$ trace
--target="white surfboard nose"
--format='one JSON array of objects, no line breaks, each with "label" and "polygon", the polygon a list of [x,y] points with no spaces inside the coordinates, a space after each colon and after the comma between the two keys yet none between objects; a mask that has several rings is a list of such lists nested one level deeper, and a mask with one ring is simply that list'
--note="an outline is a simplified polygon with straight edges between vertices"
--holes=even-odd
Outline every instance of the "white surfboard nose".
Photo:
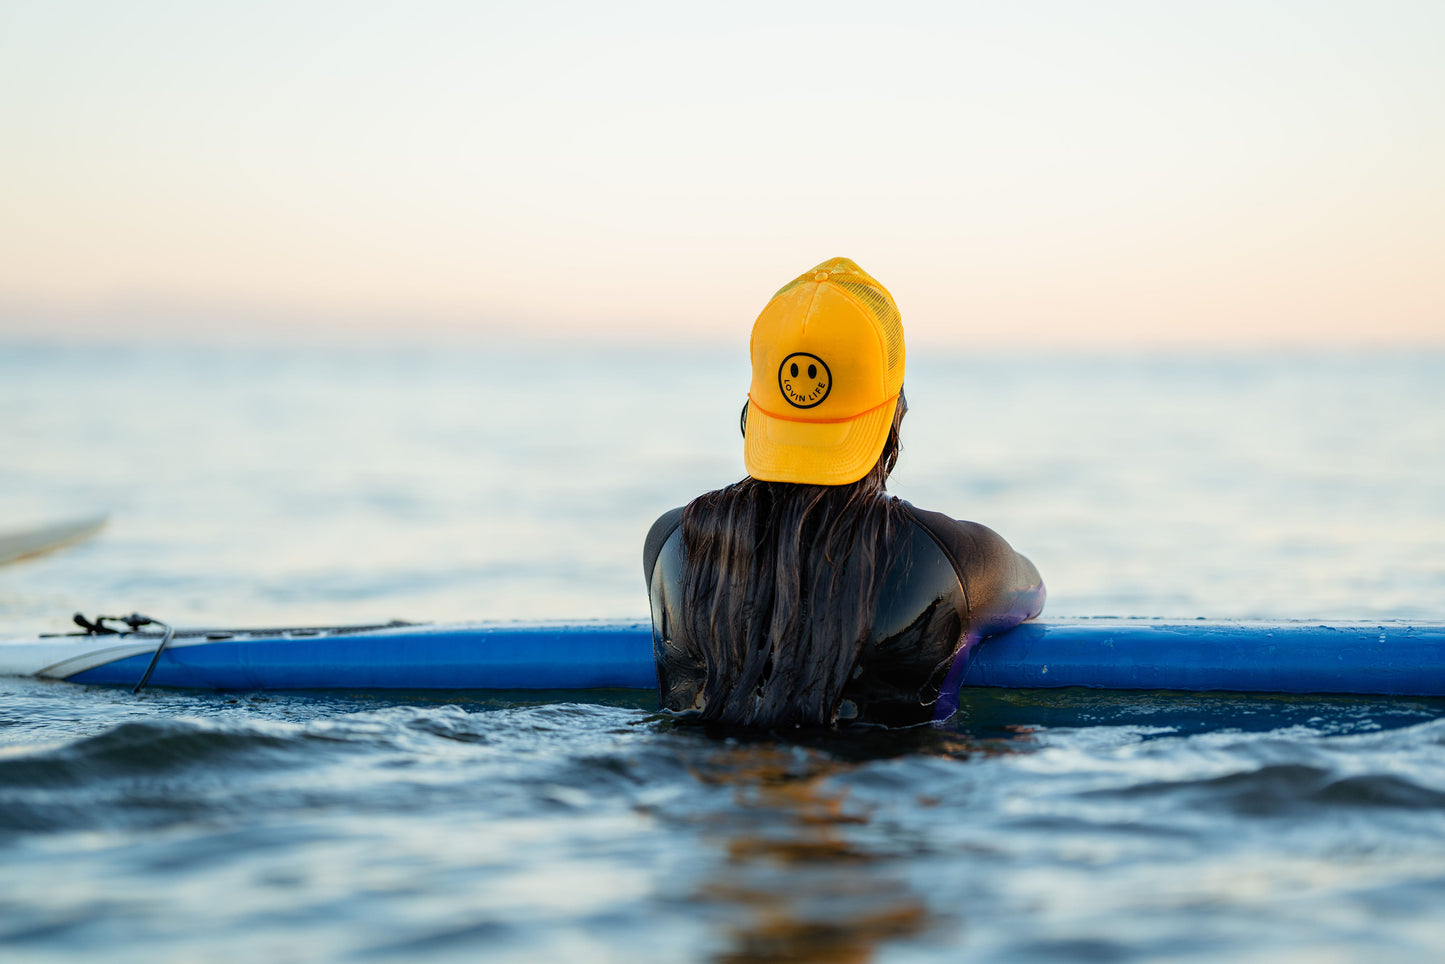
[{"label": "white surfboard nose", "polygon": [[101,529],[109,518],[103,514],[29,528],[0,532],[0,565],[12,563],[53,551],[86,539]]}]

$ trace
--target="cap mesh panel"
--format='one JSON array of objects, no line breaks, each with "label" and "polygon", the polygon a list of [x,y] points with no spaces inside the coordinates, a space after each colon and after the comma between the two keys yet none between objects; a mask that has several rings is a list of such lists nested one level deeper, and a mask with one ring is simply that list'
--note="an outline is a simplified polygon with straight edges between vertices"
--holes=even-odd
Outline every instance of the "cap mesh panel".
[{"label": "cap mesh panel", "polygon": [[893,303],[879,289],[863,284],[839,279],[832,282],[857,296],[870,311],[879,324],[884,336],[887,355],[887,365],[890,372],[897,367],[903,344],[903,336],[900,315]]}]

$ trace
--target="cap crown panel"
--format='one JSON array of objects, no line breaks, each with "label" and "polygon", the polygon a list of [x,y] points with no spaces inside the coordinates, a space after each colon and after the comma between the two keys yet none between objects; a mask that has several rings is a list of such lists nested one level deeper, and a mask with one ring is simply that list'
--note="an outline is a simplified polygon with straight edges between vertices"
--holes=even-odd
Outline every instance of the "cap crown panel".
[{"label": "cap crown panel", "polygon": [[[752,348],[753,376],[749,396],[775,415],[803,420],[830,420],[854,416],[878,406],[897,392],[887,385],[886,346],[870,313],[850,294],[830,283],[800,284],[769,303],[755,324]],[[815,375],[810,373],[810,359],[794,356],[809,356],[822,362]],[[808,404],[818,394],[825,396],[819,402]],[[793,364],[800,368],[796,375],[791,372]]]}]

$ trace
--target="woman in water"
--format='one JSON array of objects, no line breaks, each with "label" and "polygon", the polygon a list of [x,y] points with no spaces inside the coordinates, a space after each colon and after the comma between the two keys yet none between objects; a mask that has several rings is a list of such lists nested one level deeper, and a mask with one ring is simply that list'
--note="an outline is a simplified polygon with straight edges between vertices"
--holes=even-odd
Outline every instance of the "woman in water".
[{"label": "woman in water", "polygon": [[678,716],[741,726],[830,725],[852,721],[905,725],[943,718],[952,713],[952,702],[939,697],[957,688],[974,642],[1039,614],[1045,590],[1034,565],[985,526],[917,508],[886,493],[885,484],[900,452],[905,352],[899,312],[887,291],[849,259],[837,258],[816,266],[777,292],[752,327],[752,382],[742,417],[747,478],[663,515],[647,536],[644,554],[661,706]]}]

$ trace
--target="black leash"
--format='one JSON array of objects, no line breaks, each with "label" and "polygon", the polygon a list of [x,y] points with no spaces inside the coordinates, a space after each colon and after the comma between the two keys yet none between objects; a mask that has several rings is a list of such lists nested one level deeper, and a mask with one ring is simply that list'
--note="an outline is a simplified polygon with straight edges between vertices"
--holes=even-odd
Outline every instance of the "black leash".
[{"label": "black leash", "polygon": [[89,620],[82,613],[74,613],[73,621],[90,635],[103,635],[120,634],[126,631],[105,625],[107,621],[123,623],[132,632],[137,632],[142,626],[153,625],[163,628],[163,634],[142,677],[133,689],[133,694],[139,694],[150,678],[162,653],[174,637],[175,631],[169,624],[138,613],[123,617],[111,616],[97,616],[94,621]]}]

